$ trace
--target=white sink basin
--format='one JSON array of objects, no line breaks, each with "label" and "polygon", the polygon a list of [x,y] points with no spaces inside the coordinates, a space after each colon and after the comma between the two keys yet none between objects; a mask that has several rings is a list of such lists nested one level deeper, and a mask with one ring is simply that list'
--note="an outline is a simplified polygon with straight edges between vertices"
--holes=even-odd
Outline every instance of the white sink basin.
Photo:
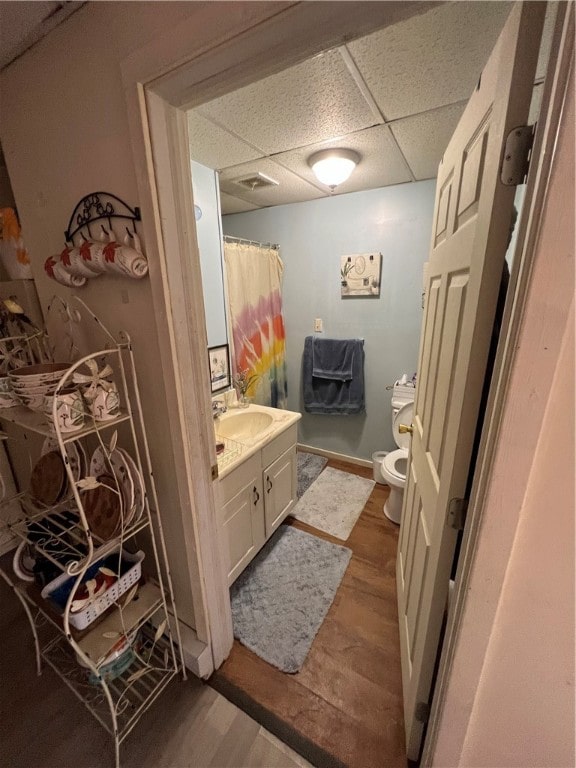
[{"label": "white sink basin", "polygon": [[227,415],[219,418],[215,426],[216,433],[221,437],[240,440],[245,439],[251,439],[256,437],[268,429],[273,422],[273,418],[270,414],[259,411],[255,412],[249,412]]}]

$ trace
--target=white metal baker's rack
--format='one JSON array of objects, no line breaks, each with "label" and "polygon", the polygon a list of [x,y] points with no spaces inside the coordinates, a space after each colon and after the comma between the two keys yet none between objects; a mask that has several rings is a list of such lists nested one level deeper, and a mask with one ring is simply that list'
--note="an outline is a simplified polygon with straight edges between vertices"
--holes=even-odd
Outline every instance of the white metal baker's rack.
[{"label": "white metal baker's rack", "polygon": [[[1,502],[0,506],[19,502],[22,513],[7,525],[18,538],[34,548],[35,552],[69,575],[74,581],[61,617],[41,596],[37,586],[19,581],[0,568],[0,575],[12,588],[26,612],[34,639],[38,675],[44,661],[56,672],[114,739],[116,768],[120,766],[120,745],[144,713],[178,673],[186,677],[179,627],[158,501],[146,435],[132,347],[129,337],[123,332],[117,341],[81,300],[76,298],[77,308],[67,310],[69,317],[92,324],[106,338],[105,348],[82,357],[70,365],[60,379],[55,394],[72,383],[75,371],[85,372],[86,361],[95,360],[101,368],[106,362],[112,367],[120,394],[121,408],[119,415],[110,421],[97,422],[86,408],[84,427],[75,432],[61,432],[56,415],[57,399],[55,395],[51,418],[22,406],[0,410],[0,422],[11,431],[55,438],[64,463],[70,496],[53,506],[40,508],[26,490]],[[67,445],[78,442],[99,446],[105,458],[118,495],[122,496],[121,481],[109,459],[118,441],[130,442],[132,456],[145,484],[144,513],[130,522],[129,510],[123,511],[120,533],[109,541],[99,541],[90,528],[83,505],[83,493],[95,485],[96,479],[74,476]],[[150,547],[144,564],[153,566],[137,589],[132,588],[88,628],[79,633],[70,624],[71,606],[76,590],[90,567],[115,549],[134,546],[139,533],[145,535]],[[127,670],[112,680],[102,674],[106,657],[122,637],[130,638],[134,659]],[[83,469],[89,476],[89,466]]]}]

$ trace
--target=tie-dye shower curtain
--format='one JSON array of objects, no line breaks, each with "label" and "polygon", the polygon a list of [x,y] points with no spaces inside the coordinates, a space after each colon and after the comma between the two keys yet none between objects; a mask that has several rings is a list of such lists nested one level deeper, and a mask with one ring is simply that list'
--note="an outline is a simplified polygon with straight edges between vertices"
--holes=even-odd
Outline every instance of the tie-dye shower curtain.
[{"label": "tie-dye shower curtain", "polygon": [[287,408],[287,388],[285,354],[285,332],[282,311],[281,287],[283,266],[278,250],[272,248],[251,243],[225,242],[224,247],[227,283],[234,347],[232,369],[233,374],[246,371],[248,375],[258,377],[247,393],[255,403],[281,408]]}]

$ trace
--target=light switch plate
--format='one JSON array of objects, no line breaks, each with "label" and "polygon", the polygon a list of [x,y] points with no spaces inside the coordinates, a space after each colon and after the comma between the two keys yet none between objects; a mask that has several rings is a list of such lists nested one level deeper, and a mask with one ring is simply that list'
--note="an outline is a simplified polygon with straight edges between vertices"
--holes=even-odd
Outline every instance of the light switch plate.
[{"label": "light switch plate", "polygon": [[316,318],[314,324],[314,331],[317,332],[323,332],[323,322],[321,318]]}]

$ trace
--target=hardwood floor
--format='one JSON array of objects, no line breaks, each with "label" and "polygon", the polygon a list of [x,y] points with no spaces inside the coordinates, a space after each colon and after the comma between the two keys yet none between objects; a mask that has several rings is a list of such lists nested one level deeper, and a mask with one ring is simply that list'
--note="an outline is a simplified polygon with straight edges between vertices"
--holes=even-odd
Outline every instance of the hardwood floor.
[{"label": "hardwood floor", "polygon": [[[236,641],[230,656],[210,682],[238,701],[259,719],[264,715],[265,724],[314,762],[314,756],[306,746],[315,745],[329,755],[322,763],[362,768],[388,768],[406,765],[395,575],[398,528],[383,515],[383,506],[389,489],[377,483],[346,544],[354,554],[331,607],[300,672],[294,675],[287,675],[268,664]],[[372,470],[332,459],[327,466],[372,478]],[[339,544],[343,542],[289,517],[285,523]],[[286,738],[287,729],[293,731],[293,739]],[[305,746],[298,746],[299,737]]]},{"label": "hardwood floor", "polygon": [[[36,676],[33,645],[29,626],[19,602],[5,582],[0,578],[0,768],[114,768],[114,753],[112,739],[50,668],[46,666],[40,678]],[[188,681],[174,680],[143,717],[121,747],[121,768],[311,768],[310,764],[210,687],[192,676]],[[11,561],[7,559],[1,564],[9,570]]]}]

